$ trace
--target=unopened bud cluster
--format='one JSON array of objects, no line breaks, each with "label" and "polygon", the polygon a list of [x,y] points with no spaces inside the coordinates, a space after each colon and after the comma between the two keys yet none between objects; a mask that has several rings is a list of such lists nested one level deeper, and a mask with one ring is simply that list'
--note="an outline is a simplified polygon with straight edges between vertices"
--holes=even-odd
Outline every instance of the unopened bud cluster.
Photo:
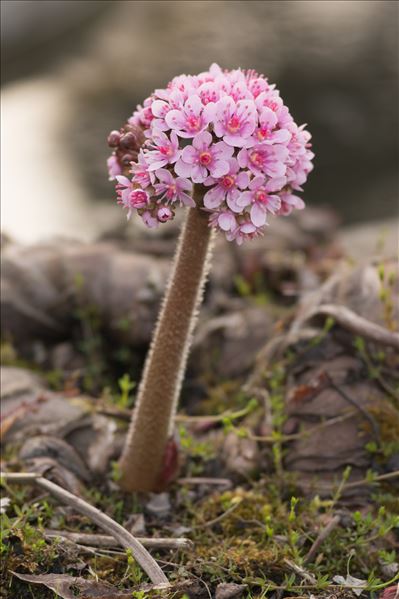
[{"label": "unopened bud cluster", "polygon": [[296,124],[274,85],[269,84],[266,78],[253,71],[237,70],[227,71],[214,64],[207,71],[195,76],[182,75],[174,78],[165,89],[158,89],[138,107],[121,131],[112,131],[107,141],[114,150],[108,161],[110,177],[115,180],[119,203],[128,210],[128,218],[135,210],[149,228],[174,218],[176,206],[196,206],[192,197],[193,184],[201,184],[204,188],[202,204],[196,207],[209,213],[209,225],[223,231],[228,239],[239,243],[262,233],[270,215],[286,215],[305,206],[302,200],[297,194],[313,167],[309,132]]},{"label": "unopened bud cluster", "polygon": [[107,139],[109,147],[113,149],[113,153],[108,160],[108,166],[110,177],[113,178],[117,175],[124,173],[129,174],[132,163],[137,161],[139,152],[145,140],[143,129],[141,127],[127,123],[119,130],[114,130],[110,132]]}]

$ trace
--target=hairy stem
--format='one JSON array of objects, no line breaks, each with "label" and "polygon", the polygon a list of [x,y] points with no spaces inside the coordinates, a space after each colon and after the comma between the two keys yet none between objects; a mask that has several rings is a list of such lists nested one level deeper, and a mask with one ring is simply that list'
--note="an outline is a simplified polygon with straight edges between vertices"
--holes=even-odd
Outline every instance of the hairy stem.
[{"label": "hairy stem", "polygon": [[[168,440],[173,432],[174,419],[187,361],[188,353],[209,266],[212,234],[208,224],[208,215],[197,208],[189,209],[178,245],[171,274],[138,391],[137,400],[127,438],[120,462],[121,477],[120,482],[122,488],[128,491],[152,491],[159,490]],[[194,192],[194,198],[198,206],[203,189],[197,185]]]}]

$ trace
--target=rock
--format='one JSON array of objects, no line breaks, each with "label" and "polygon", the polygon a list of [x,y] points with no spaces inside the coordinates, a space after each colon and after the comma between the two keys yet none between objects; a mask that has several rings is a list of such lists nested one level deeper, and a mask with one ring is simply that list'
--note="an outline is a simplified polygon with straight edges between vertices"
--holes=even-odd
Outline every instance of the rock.
[{"label": "rock", "polygon": [[237,475],[247,477],[253,475],[259,465],[259,450],[256,442],[251,439],[239,437],[235,432],[231,432],[226,435],[222,449],[222,458],[226,468],[229,473],[233,473]]},{"label": "rock", "polygon": [[272,333],[273,319],[267,308],[250,307],[199,322],[195,336],[189,363],[191,371],[203,373],[212,373],[224,379],[240,376],[248,372],[252,365],[256,354]]},{"label": "rock", "polygon": [[81,457],[77,453],[74,448],[63,440],[56,437],[42,435],[28,439],[23,445],[19,454],[20,458],[25,461],[33,461],[37,458],[49,457],[56,463],[72,472],[81,479],[88,482],[91,477],[89,472]]},{"label": "rock", "polygon": [[[392,302],[392,312],[391,319],[397,322],[399,318],[399,303],[394,303],[394,299],[399,293],[399,276],[396,259],[382,259],[375,262],[360,265],[354,268],[341,263],[337,270],[319,289],[304,295],[301,301],[291,331],[296,331],[305,324],[311,312],[315,311],[317,307],[323,304],[336,304],[345,306],[364,318],[383,326],[388,326],[387,319],[387,306],[381,295],[384,291],[391,296],[386,298]],[[381,280],[381,272],[383,272],[383,280]],[[392,276],[393,283],[389,282]]]},{"label": "rock", "polygon": [[85,460],[91,472],[98,475],[105,475],[109,470],[110,462],[112,458],[118,457],[119,451],[119,443],[117,443],[117,423],[112,419],[99,414],[86,414],[72,425],[65,433],[65,438],[69,444],[73,446],[80,455],[85,456]]},{"label": "rock", "polygon": [[248,588],[246,584],[224,583],[219,583],[216,588],[215,595],[215,599],[237,599],[243,595],[243,594]]},{"label": "rock", "polygon": [[[166,281],[169,265],[167,261],[121,251],[106,243],[90,245],[59,242],[55,244],[45,244],[29,247],[10,245],[3,253],[2,284],[5,290],[1,300],[2,314],[2,323],[4,334],[10,337],[18,350],[26,352],[37,338],[43,341],[63,343],[67,340],[72,328],[83,326],[79,319],[78,309],[90,308],[96,310],[101,320],[101,325],[113,340],[140,346],[149,342],[159,303]],[[60,359],[59,354],[52,357],[56,361]],[[61,357],[65,360],[65,345]]]},{"label": "rock", "polygon": [[150,499],[145,505],[145,510],[152,516],[158,519],[164,519],[170,514],[171,510],[171,506],[170,497],[168,493],[158,493],[160,494],[151,493]]}]

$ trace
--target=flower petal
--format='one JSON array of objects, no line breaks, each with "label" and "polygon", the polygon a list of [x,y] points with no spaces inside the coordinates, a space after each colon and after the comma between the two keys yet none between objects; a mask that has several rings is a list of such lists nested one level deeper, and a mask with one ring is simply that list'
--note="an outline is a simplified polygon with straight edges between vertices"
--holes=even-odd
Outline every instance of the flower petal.
[{"label": "flower petal", "polygon": [[180,177],[188,178],[191,177],[192,165],[193,164],[188,164],[181,159],[179,159],[176,163],[174,167],[175,173]]},{"label": "flower petal", "polygon": [[251,208],[250,215],[252,223],[257,227],[263,226],[266,222],[266,212],[264,208],[257,203],[254,203],[252,207]]},{"label": "flower petal", "polygon": [[[212,136],[210,132],[206,131],[202,131],[201,133],[197,134],[194,138],[192,143],[194,147],[195,148],[199,150],[203,150],[208,148],[212,142]],[[185,150],[189,148],[187,147],[186,146]]]},{"label": "flower petal", "polygon": [[224,231],[228,231],[232,229],[236,224],[235,218],[234,217],[232,213],[228,212],[224,212],[219,215],[218,220],[218,224],[220,228]]},{"label": "flower petal", "polygon": [[208,191],[204,196],[204,206],[209,209],[214,209],[220,206],[224,199],[225,193],[223,189],[219,186],[215,186]]},{"label": "flower petal", "polygon": [[229,172],[229,164],[227,161],[223,160],[216,160],[214,163],[209,166],[209,170],[212,177],[217,178],[219,178],[225,175]]}]

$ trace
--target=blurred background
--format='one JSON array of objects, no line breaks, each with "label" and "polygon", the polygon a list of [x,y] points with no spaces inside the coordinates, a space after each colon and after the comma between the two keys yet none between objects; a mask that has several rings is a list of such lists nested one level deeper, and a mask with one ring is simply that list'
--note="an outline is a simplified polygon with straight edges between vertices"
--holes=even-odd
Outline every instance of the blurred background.
[{"label": "blurred background", "polygon": [[398,5],[396,1],[212,1],[2,0],[2,230],[17,240],[29,242],[61,234],[89,240],[124,219],[115,203],[113,187],[107,179],[105,164],[109,151],[105,140],[110,129],[118,127],[155,87],[163,87],[174,74],[200,72],[214,62],[228,68],[254,68],[275,82],[298,123],[307,122],[313,135],[316,167],[305,187],[304,199],[309,205],[333,207],[344,224],[393,222],[398,213]]}]

